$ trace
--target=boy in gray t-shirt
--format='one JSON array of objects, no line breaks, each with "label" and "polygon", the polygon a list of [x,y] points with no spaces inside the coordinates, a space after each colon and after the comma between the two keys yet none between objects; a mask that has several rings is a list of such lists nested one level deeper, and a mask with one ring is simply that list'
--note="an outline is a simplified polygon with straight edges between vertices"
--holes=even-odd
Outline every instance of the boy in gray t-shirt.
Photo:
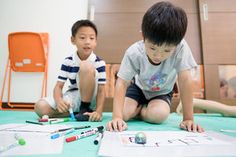
[{"label": "boy in gray t-shirt", "polygon": [[167,118],[170,112],[170,107],[173,88],[177,78],[180,92],[180,96],[183,107],[183,120],[180,124],[180,128],[189,131],[198,132],[202,132],[205,130],[199,125],[194,123],[193,116],[193,111],[192,80],[190,70],[196,67],[197,65],[187,44],[183,38],[186,32],[187,26],[187,17],[185,12],[181,8],[174,6],[169,2],[160,2],[153,5],[144,15],[142,23],[142,30],[143,40],[135,43],[128,48],[121,63],[116,84],[113,106],[113,120],[107,123],[107,130],[112,131],[122,131],[128,128],[125,122],[134,117],[139,117],[146,122],[155,123],[161,123]]}]

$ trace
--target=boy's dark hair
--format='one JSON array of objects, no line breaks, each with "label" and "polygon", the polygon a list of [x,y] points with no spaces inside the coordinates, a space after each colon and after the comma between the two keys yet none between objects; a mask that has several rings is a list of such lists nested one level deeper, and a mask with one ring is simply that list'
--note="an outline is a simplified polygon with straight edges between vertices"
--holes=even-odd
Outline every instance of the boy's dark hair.
[{"label": "boy's dark hair", "polygon": [[95,24],[89,20],[80,20],[76,22],[75,22],[72,27],[71,30],[72,35],[74,38],[78,30],[82,27],[90,27],[94,29],[96,35],[97,37],[97,28]]},{"label": "boy's dark hair", "polygon": [[183,38],[186,32],[187,27],[187,23],[188,23],[186,14],[184,10],[171,4],[170,2],[160,2],[155,4],[149,8],[143,17],[142,24],[142,31],[144,39],[144,40],[147,39],[154,44],[161,45],[165,43],[166,44],[172,44],[176,45],[180,43],[180,42]]}]

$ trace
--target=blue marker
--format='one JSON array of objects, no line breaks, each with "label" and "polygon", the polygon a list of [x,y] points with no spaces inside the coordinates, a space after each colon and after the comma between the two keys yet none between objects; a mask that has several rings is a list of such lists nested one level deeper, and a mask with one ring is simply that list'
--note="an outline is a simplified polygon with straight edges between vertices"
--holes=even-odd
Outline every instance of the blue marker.
[{"label": "blue marker", "polygon": [[55,139],[60,137],[71,133],[75,131],[74,130],[73,128],[68,130],[67,130],[63,132],[59,132],[52,135],[51,134],[51,139]]},{"label": "blue marker", "polygon": [[69,108],[70,117],[72,121],[75,121],[75,118],[72,107]]},{"label": "blue marker", "polygon": [[70,115],[70,119],[71,121],[75,121],[75,118],[72,107],[72,99],[69,95],[65,95],[67,96],[64,96],[65,101],[68,103],[69,103],[70,106],[69,111]]}]

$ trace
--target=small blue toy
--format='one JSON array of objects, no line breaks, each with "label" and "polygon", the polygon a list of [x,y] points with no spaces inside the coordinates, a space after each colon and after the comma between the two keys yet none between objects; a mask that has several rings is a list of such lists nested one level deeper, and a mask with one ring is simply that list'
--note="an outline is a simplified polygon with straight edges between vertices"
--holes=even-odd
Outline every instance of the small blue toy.
[{"label": "small blue toy", "polygon": [[143,132],[139,132],[135,134],[135,143],[138,144],[146,144],[147,138],[146,140],[146,136]]}]

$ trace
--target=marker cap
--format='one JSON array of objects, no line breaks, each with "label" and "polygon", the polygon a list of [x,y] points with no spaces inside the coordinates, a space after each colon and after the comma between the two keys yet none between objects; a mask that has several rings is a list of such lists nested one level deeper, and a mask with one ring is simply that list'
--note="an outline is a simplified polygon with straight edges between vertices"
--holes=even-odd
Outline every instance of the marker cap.
[{"label": "marker cap", "polygon": [[64,122],[67,122],[71,120],[68,118],[64,118]]},{"label": "marker cap", "polygon": [[25,145],[26,143],[24,139],[20,138],[18,141],[18,144],[21,145]]},{"label": "marker cap", "polygon": [[37,121],[42,122],[48,122],[48,119],[40,119]]},{"label": "marker cap", "polygon": [[66,142],[71,142],[76,140],[78,138],[75,136],[67,138],[66,137]]},{"label": "marker cap", "polygon": [[102,131],[104,128],[104,126],[101,126],[97,127],[98,131]]},{"label": "marker cap", "polygon": [[100,142],[98,140],[94,140],[94,144],[96,145]]},{"label": "marker cap", "polygon": [[55,139],[59,137],[61,135],[58,133],[53,135],[52,134],[51,139]]}]

